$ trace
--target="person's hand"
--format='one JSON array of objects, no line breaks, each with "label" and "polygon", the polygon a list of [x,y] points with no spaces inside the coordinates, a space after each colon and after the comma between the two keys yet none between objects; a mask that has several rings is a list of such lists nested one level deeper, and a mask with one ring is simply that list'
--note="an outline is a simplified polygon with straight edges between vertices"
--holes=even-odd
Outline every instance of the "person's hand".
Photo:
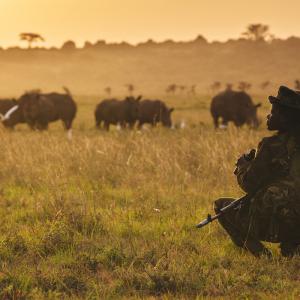
[{"label": "person's hand", "polygon": [[236,176],[238,172],[240,167],[242,167],[247,164],[248,164],[255,158],[256,150],[254,149],[253,148],[250,152],[239,157],[236,163],[236,170],[235,168],[234,173]]},{"label": "person's hand", "polygon": [[248,153],[244,154],[237,160],[236,165],[236,166],[245,165],[243,164],[248,163],[254,159],[256,154],[256,150],[255,149],[251,149]]},{"label": "person's hand", "polygon": [[250,161],[246,160],[246,156],[244,153],[243,155],[239,157],[236,163],[236,166],[239,167],[249,162]]},{"label": "person's hand", "polygon": [[247,163],[247,162],[244,155],[243,155],[239,157],[235,165],[236,167],[234,171],[234,174],[237,175],[240,168],[241,167]]}]

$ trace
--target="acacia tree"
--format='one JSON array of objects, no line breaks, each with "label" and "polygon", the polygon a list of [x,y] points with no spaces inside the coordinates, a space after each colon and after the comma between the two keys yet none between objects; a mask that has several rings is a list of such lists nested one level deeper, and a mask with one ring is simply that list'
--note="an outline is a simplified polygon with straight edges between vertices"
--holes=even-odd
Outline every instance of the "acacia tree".
[{"label": "acacia tree", "polygon": [[132,84],[126,84],[125,87],[127,87],[128,92],[130,96],[132,96],[135,89],[134,85]]},{"label": "acacia tree", "polygon": [[227,91],[231,91],[233,88],[233,84],[231,83],[227,83],[226,85],[226,89]]},{"label": "acacia tree", "polygon": [[112,88],[108,86],[108,88],[107,86],[104,90],[107,95],[110,96],[112,91]]},{"label": "acacia tree", "polygon": [[268,87],[270,86],[271,82],[269,81],[265,81],[261,83],[260,86],[261,89],[264,90]]},{"label": "acacia tree", "polygon": [[249,83],[245,81],[240,81],[238,87],[238,89],[242,91],[246,91],[250,89],[252,85]]},{"label": "acacia tree", "polygon": [[176,91],[178,86],[175,84],[170,84],[166,89],[166,93],[169,94],[175,94]]},{"label": "acacia tree", "polygon": [[45,40],[40,34],[32,33],[21,33],[19,36],[21,41],[25,41],[28,42],[28,48],[30,49],[32,45],[32,43],[40,41],[44,42]]},{"label": "acacia tree", "polygon": [[221,89],[221,85],[222,85],[220,81],[217,81],[213,82],[210,86],[210,90],[213,92],[211,93],[216,93]]},{"label": "acacia tree", "polygon": [[254,41],[265,41],[274,37],[271,33],[270,35],[269,29],[270,29],[268,25],[258,23],[256,24],[252,24],[248,25],[246,31],[242,33],[242,37],[243,36],[247,39]]},{"label": "acacia tree", "polygon": [[178,87],[180,90],[182,94],[186,89],[186,86],[182,85],[179,85]]},{"label": "acacia tree", "polygon": [[197,95],[196,94],[196,87],[197,87],[195,84],[191,86],[188,92],[188,95],[193,96]]}]

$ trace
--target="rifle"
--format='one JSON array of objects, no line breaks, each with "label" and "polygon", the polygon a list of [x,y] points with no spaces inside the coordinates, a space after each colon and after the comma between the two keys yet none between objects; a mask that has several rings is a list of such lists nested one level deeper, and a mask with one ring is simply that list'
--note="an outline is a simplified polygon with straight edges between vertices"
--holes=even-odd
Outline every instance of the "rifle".
[{"label": "rifle", "polygon": [[[219,213],[214,216],[210,216],[212,215],[208,214],[207,218],[198,224],[197,223],[196,228],[201,228],[207,225],[215,220],[219,218],[224,214],[232,209],[234,209],[238,207],[244,203],[247,199],[251,198],[251,196],[247,195],[244,196],[232,202],[227,206],[220,209]],[[243,159],[249,162],[253,160],[255,157],[256,151],[255,149],[251,149],[249,153],[243,155]],[[236,171],[233,172],[236,174]]]},{"label": "rifle", "polygon": [[207,217],[207,218],[198,224],[197,223],[196,228],[201,228],[216,220],[222,216],[224,214],[229,211],[238,207],[244,203],[242,202],[244,202],[249,199],[249,195],[246,195],[232,202],[228,205],[220,209],[219,213],[213,216],[212,217],[209,213]]}]

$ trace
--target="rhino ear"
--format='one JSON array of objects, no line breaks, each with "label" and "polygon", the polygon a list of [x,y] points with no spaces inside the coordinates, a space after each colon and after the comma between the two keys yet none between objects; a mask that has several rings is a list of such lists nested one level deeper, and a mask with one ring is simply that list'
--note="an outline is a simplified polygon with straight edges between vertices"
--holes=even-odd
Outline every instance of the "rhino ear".
[{"label": "rhino ear", "polygon": [[174,110],[174,108],[170,108],[169,111],[169,113],[172,113]]},{"label": "rhino ear", "polygon": [[139,95],[136,99],[136,101],[140,101],[142,99],[142,95]]},{"label": "rhino ear", "polygon": [[262,105],[263,104],[259,103],[254,106],[257,108],[258,108],[262,106]]}]

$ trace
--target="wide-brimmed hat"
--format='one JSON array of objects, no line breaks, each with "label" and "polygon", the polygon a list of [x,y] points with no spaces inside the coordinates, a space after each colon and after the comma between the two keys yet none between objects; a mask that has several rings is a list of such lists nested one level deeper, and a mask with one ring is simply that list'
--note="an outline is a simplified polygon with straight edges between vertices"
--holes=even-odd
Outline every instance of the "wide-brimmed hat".
[{"label": "wide-brimmed hat", "polygon": [[280,86],[278,91],[278,95],[276,97],[272,96],[269,96],[269,101],[273,104],[277,104],[288,107],[298,109],[300,109],[300,92],[292,90],[285,86]]}]

